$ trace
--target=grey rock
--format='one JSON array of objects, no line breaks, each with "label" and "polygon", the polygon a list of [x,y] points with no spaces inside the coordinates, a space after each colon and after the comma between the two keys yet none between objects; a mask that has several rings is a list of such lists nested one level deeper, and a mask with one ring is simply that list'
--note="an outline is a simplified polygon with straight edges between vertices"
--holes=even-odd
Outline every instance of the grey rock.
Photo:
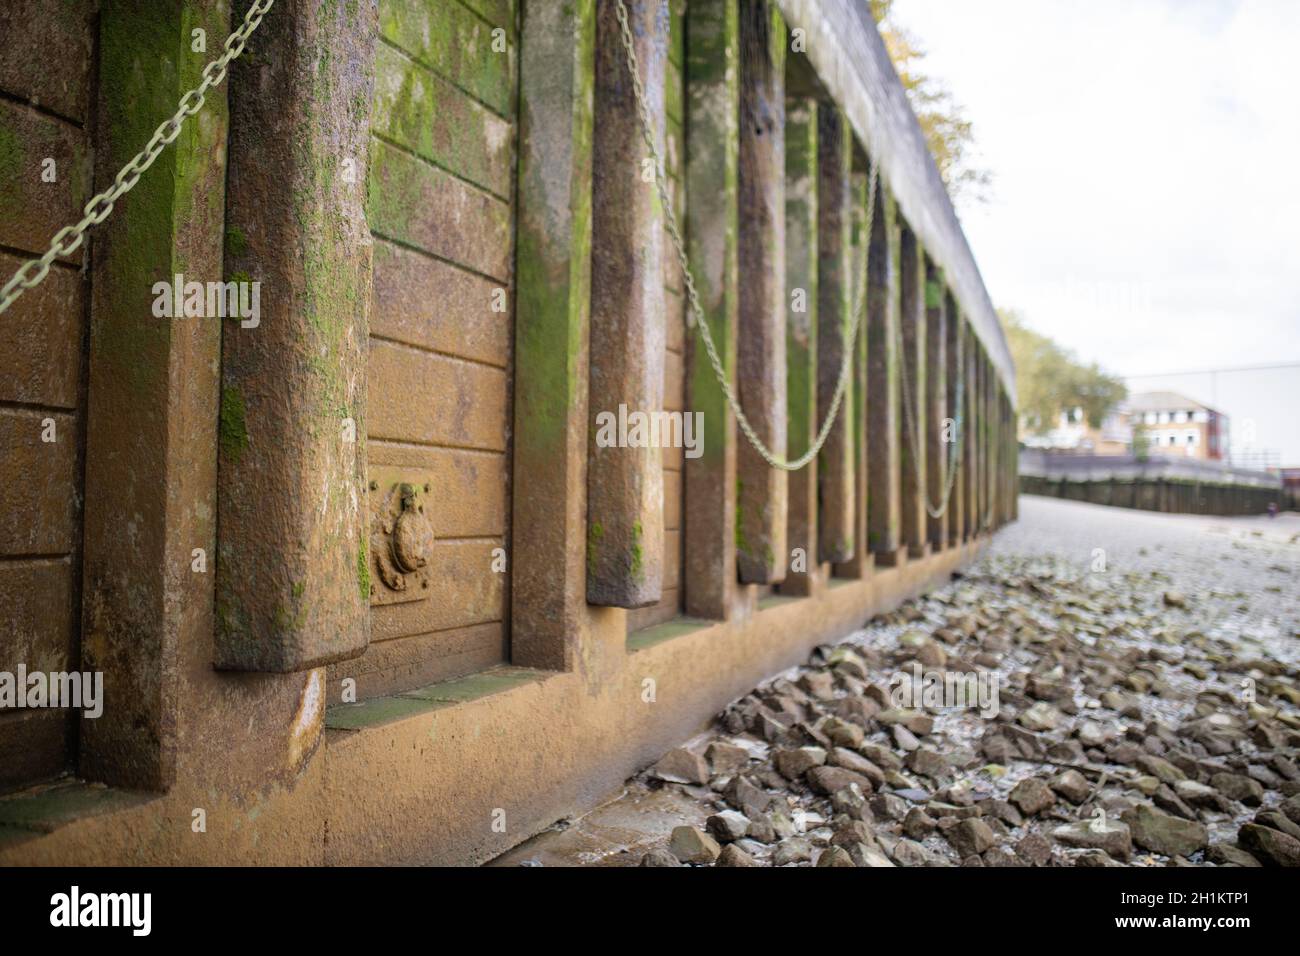
[{"label": "grey rock", "polygon": [[1051,789],[1042,780],[1035,777],[1028,777],[1018,783],[1010,793],[1008,800],[1027,816],[1033,816],[1045,810],[1055,804],[1056,799]]},{"label": "grey rock", "polygon": [[1052,844],[1047,838],[1038,833],[1029,833],[1016,844],[1015,851],[1017,857],[1029,866],[1046,866],[1052,858]]},{"label": "grey rock", "polygon": [[651,776],[667,782],[702,785],[708,783],[710,774],[704,758],[684,748],[677,748],[664,755],[650,770]]},{"label": "grey rock", "polygon": [[744,748],[719,742],[713,742],[706,748],[705,755],[714,774],[733,773],[748,766],[749,754]]},{"label": "grey rock", "polygon": [[945,837],[962,858],[982,854],[996,843],[996,836],[987,823],[977,817],[961,821],[945,833]]},{"label": "grey rock", "polygon": [[803,777],[808,770],[823,765],[826,760],[826,751],[818,747],[803,747],[796,749],[777,750],[773,758],[774,765],[778,772],[788,780],[794,781]]},{"label": "grey rock", "polygon": [[1261,804],[1263,797],[1264,789],[1260,783],[1246,776],[1224,772],[1214,774],[1210,779],[1210,784],[1228,799],[1239,801],[1248,806],[1257,806]]},{"label": "grey rock", "polygon": [[737,844],[732,843],[723,848],[715,864],[719,867],[755,867],[759,866],[756,860]]},{"label": "grey rock", "polygon": [[818,857],[816,867],[856,867],[855,863],[847,850],[840,846],[830,846],[822,851]]},{"label": "grey rock", "polygon": [[1091,791],[1091,787],[1086,779],[1078,770],[1069,769],[1052,778],[1049,782],[1051,789],[1075,804],[1080,804],[1088,797]]},{"label": "grey rock", "polygon": [[706,826],[710,834],[721,843],[733,842],[749,834],[751,822],[744,814],[734,810],[726,810],[709,817],[706,821]]},{"label": "grey rock", "polygon": [[810,787],[817,792],[828,796],[856,784],[864,795],[872,794],[873,788],[869,778],[840,767],[819,766],[807,771],[806,780]]},{"label": "grey rock", "polygon": [[1242,826],[1238,833],[1238,844],[1265,865],[1289,867],[1300,866],[1300,841],[1282,832],[1254,823],[1249,823]]},{"label": "grey rock", "polygon": [[639,863],[640,867],[679,867],[683,865],[672,852],[663,848],[654,848],[643,855]]},{"label": "grey rock", "polygon": [[1103,824],[1095,820],[1073,822],[1056,827],[1052,832],[1052,836],[1055,841],[1065,846],[1077,848],[1103,850],[1108,856],[1128,861],[1131,853],[1132,836],[1128,825],[1122,822],[1108,820]]},{"label": "grey rock", "polygon": [[712,864],[721,855],[721,847],[711,836],[693,827],[687,826],[677,826],[672,832],[668,848],[676,858],[684,863],[695,863]]},{"label": "grey rock", "polygon": [[772,855],[772,861],[774,866],[784,866],[793,863],[811,861],[813,852],[813,847],[810,841],[801,837],[791,837],[778,844]]},{"label": "grey rock", "polygon": [[1173,816],[1146,805],[1139,805],[1123,814],[1122,819],[1129,826],[1134,843],[1153,852],[1168,856],[1188,856],[1208,846],[1208,834],[1205,826],[1198,822]]},{"label": "grey rock", "polygon": [[1259,860],[1247,852],[1235,846],[1227,844],[1212,844],[1207,850],[1205,855],[1207,860],[1221,866],[1254,867],[1262,866]]}]

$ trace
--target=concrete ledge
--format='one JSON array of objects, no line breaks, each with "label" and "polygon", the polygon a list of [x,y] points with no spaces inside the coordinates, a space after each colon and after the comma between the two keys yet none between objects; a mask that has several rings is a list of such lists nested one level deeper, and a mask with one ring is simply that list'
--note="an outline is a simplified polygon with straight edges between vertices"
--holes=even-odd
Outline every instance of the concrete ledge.
[{"label": "concrete ledge", "polygon": [[[39,795],[0,800],[0,864],[443,864],[479,864],[508,850],[560,819],[596,806],[630,776],[703,728],[723,707],[767,677],[802,662],[814,646],[840,637],[944,580],[979,554],[989,538],[876,571],[864,581],[835,581],[813,597],[768,596],[729,623],[678,619],[614,642],[600,635],[625,633],[625,611],[602,611],[595,626],[600,630],[572,671],[562,673],[507,666],[397,695],[329,709],[323,745],[293,781],[241,799],[196,790],[184,778],[166,795],[149,797],[70,782]],[[206,807],[208,831],[193,832],[190,819],[195,807]]]},{"label": "concrete ledge", "polygon": [[328,738],[328,804],[331,810],[327,863],[467,864],[489,860],[564,817],[597,805],[634,773],[701,729],[726,705],[765,678],[802,662],[813,647],[851,632],[869,618],[942,581],[983,549],[982,541],[877,573],[866,580],[829,588],[819,597],[766,599],[750,616],[727,623],[680,619],[634,634],[627,642],[628,653],[588,660],[573,672],[536,676],[474,699],[395,717]]}]

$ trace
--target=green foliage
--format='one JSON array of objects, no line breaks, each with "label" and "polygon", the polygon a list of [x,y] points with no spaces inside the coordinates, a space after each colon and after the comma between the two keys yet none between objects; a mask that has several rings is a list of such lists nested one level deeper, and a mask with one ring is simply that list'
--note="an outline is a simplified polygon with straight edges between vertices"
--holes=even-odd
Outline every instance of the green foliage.
[{"label": "green foliage", "polygon": [[913,36],[901,27],[893,17],[894,0],[867,0],[893,64],[906,91],[941,177],[953,201],[965,196],[985,202],[992,179],[992,173],[973,164],[971,154],[975,144],[973,127],[949,89],[933,77],[921,72],[919,65],[926,55]]},{"label": "green foliage", "polygon": [[1063,410],[1082,408],[1088,424],[1098,428],[1126,396],[1127,390],[1122,380],[1106,373],[1095,363],[1085,365],[1049,338],[1028,328],[1015,312],[999,310],[1016,370],[1018,402],[1022,422],[1031,434],[1045,433],[1053,428]]}]

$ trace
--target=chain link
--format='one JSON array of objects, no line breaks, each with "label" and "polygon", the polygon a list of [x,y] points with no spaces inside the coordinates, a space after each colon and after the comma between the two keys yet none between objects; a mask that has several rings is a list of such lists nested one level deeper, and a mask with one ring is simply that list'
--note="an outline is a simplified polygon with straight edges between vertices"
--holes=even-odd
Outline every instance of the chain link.
[{"label": "chain link", "polygon": [[159,126],[143,150],[118,172],[111,187],[91,199],[83,209],[83,218],[74,225],[65,227],[57,233],[46,252],[39,258],[25,262],[0,290],[0,314],[4,313],[25,291],[33,289],[43,281],[56,257],[69,255],[80,247],[88,229],[105,221],[112,211],[117,200],[132,189],[165,148],[178,137],[187,118],[202,110],[207,92],[225,78],[229,64],[242,53],[246,42],[273,5],[274,0],[254,0],[240,27],[226,38],[222,56],[209,62],[203,69],[201,83],[182,97],[176,112]]},{"label": "chain link", "polygon": [[662,160],[654,136],[624,0],[617,0],[616,12],[625,49],[643,137],[655,164],[655,181],[666,222],[681,268],[688,299],[687,325],[698,331],[716,378],[743,434],[758,453],[771,467],[786,471],[799,471],[815,459],[828,438],[843,401],[851,374],[856,343],[866,302],[866,249],[871,236],[878,171],[877,160],[872,159],[869,177],[869,197],[860,251],[861,263],[853,305],[852,331],[844,353],[840,375],[830,409],[815,440],[806,453],[793,461],[788,461],[767,447],[758,435],[741,407],[719,355],[701,305],[685,248],[677,223],[674,208],[665,186],[666,178]]}]

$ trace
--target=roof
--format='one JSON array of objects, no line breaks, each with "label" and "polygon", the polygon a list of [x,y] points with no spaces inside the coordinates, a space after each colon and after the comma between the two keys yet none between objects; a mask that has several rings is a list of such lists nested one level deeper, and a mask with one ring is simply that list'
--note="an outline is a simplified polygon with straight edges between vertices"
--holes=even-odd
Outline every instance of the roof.
[{"label": "roof", "polygon": [[1206,405],[1178,393],[1170,391],[1153,391],[1130,395],[1124,404],[1130,412],[1191,411],[1206,411],[1222,414]]}]

